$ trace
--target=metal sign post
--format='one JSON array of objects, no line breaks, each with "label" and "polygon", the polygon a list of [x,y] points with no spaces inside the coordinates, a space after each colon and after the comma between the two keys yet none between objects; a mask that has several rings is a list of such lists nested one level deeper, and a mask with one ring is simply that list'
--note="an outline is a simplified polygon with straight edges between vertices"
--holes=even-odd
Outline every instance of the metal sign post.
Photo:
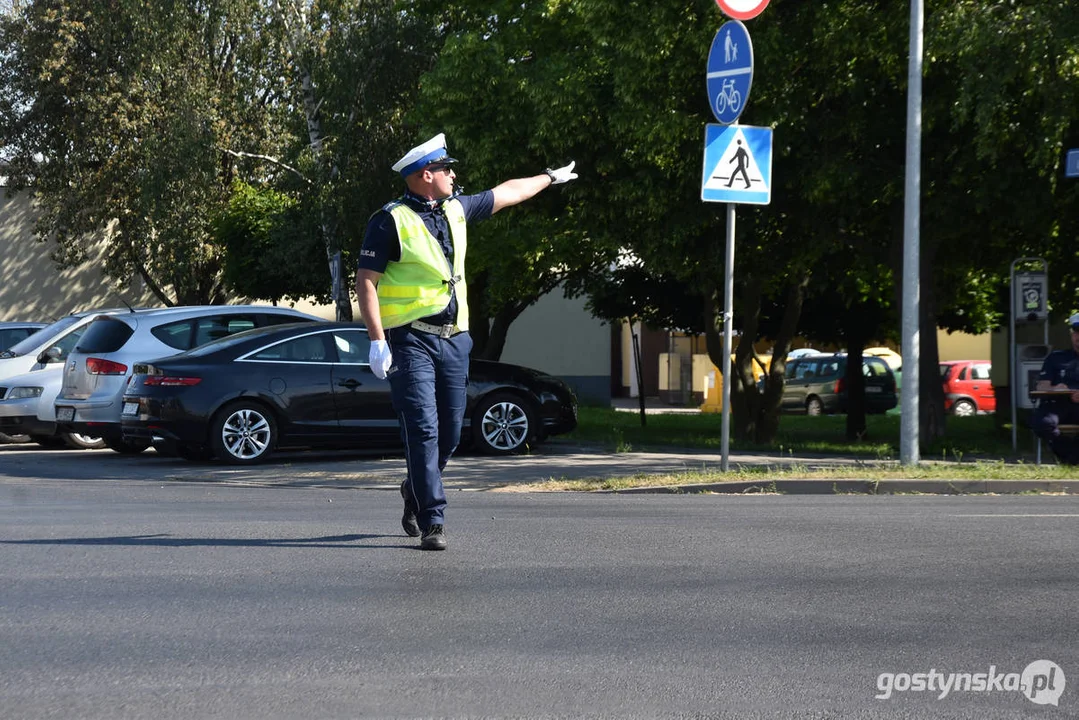
[{"label": "metal sign post", "polygon": [[727,204],[724,288],[723,336],[723,361],[724,365],[723,376],[721,434],[721,470],[726,473],[729,468],[730,412],[731,364],[731,358],[733,334],[733,278],[736,212],[734,203]]},{"label": "metal sign post", "polygon": [[725,473],[729,468],[731,354],[733,338],[733,280],[736,203],[765,204],[770,203],[772,139],[772,129],[733,125],[747,105],[752,84],[753,68],[752,44],[747,29],[739,20],[755,17],[768,5],[768,0],[716,0],[723,12],[736,19],[723,24],[713,39],[707,62],[706,86],[711,110],[719,123],[730,126],[726,128],[711,124],[706,126],[702,188],[702,202],[726,202],[726,238],[724,283],[721,451],[722,457],[721,468]]}]

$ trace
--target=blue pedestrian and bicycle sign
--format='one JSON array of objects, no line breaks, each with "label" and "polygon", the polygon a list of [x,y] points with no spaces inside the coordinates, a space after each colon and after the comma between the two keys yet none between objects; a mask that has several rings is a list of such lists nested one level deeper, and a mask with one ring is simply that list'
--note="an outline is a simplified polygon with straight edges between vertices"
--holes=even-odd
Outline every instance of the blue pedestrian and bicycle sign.
[{"label": "blue pedestrian and bicycle sign", "polygon": [[739,21],[733,20],[723,24],[713,39],[707,62],[707,90],[710,107],[717,121],[725,125],[735,123],[748,101],[752,82],[753,66],[752,44],[746,27]]},{"label": "blue pedestrian and bicycle sign", "polygon": [[707,123],[706,129],[701,197],[703,201],[710,202],[753,204],[769,204],[771,192],[772,128],[737,125],[725,126]]}]

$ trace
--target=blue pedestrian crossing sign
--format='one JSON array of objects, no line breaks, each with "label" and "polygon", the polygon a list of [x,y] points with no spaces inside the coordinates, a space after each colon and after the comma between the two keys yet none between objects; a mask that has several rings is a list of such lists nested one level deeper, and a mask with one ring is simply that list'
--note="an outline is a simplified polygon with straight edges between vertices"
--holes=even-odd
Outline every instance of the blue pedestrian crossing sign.
[{"label": "blue pedestrian crossing sign", "polygon": [[772,128],[751,126],[706,124],[701,199],[706,202],[766,205],[770,203],[771,189]]},{"label": "blue pedestrian crossing sign", "polygon": [[717,121],[724,124],[735,123],[748,102],[753,76],[753,50],[748,31],[740,21],[732,20],[722,25],[714,37],[707,60],[706,86],[710,107]]}]

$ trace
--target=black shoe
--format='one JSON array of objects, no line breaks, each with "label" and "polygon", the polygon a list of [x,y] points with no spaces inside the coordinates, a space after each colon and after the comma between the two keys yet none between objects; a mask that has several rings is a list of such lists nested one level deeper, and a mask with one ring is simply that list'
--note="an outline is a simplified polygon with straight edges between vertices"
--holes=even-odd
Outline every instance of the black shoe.
[{"label": "black shoe", "polygon": [[407,535],[411,537],[418,537],[422,534],[418,523],[415,510],[411,499],[408,495],[406,489],[407,480],[401,482],[400,491],[401,495],[404,501],[404,509],[401,521],[402,528]]},{"label": "black shoe", "polygon": [[421,549],[426,550],[445,550],[447,547],[447,543],[443,525],[437,524],[431,526],[423,535],[421,542]]}]

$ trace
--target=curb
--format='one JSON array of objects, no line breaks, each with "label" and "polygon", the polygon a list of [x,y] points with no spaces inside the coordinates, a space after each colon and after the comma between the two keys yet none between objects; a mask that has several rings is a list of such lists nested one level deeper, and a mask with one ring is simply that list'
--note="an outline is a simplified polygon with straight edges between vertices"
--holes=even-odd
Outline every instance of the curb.
[{"label": "curb", "polygon": [[728,494],[752,494],[771,493],[813,495],[856,494],[878,495],[912,493],[937,494],[990,494],[1047,493],[1079,494],[1079,480],[1048,481],[1028,480],[985,480],[981,481],[955,480],[892,479],[877,481],[844,479],[830,480],[779,480],[766,482],[741,481],[668,486],[657,486],[600,491],[615,494],[709,493]]}]

